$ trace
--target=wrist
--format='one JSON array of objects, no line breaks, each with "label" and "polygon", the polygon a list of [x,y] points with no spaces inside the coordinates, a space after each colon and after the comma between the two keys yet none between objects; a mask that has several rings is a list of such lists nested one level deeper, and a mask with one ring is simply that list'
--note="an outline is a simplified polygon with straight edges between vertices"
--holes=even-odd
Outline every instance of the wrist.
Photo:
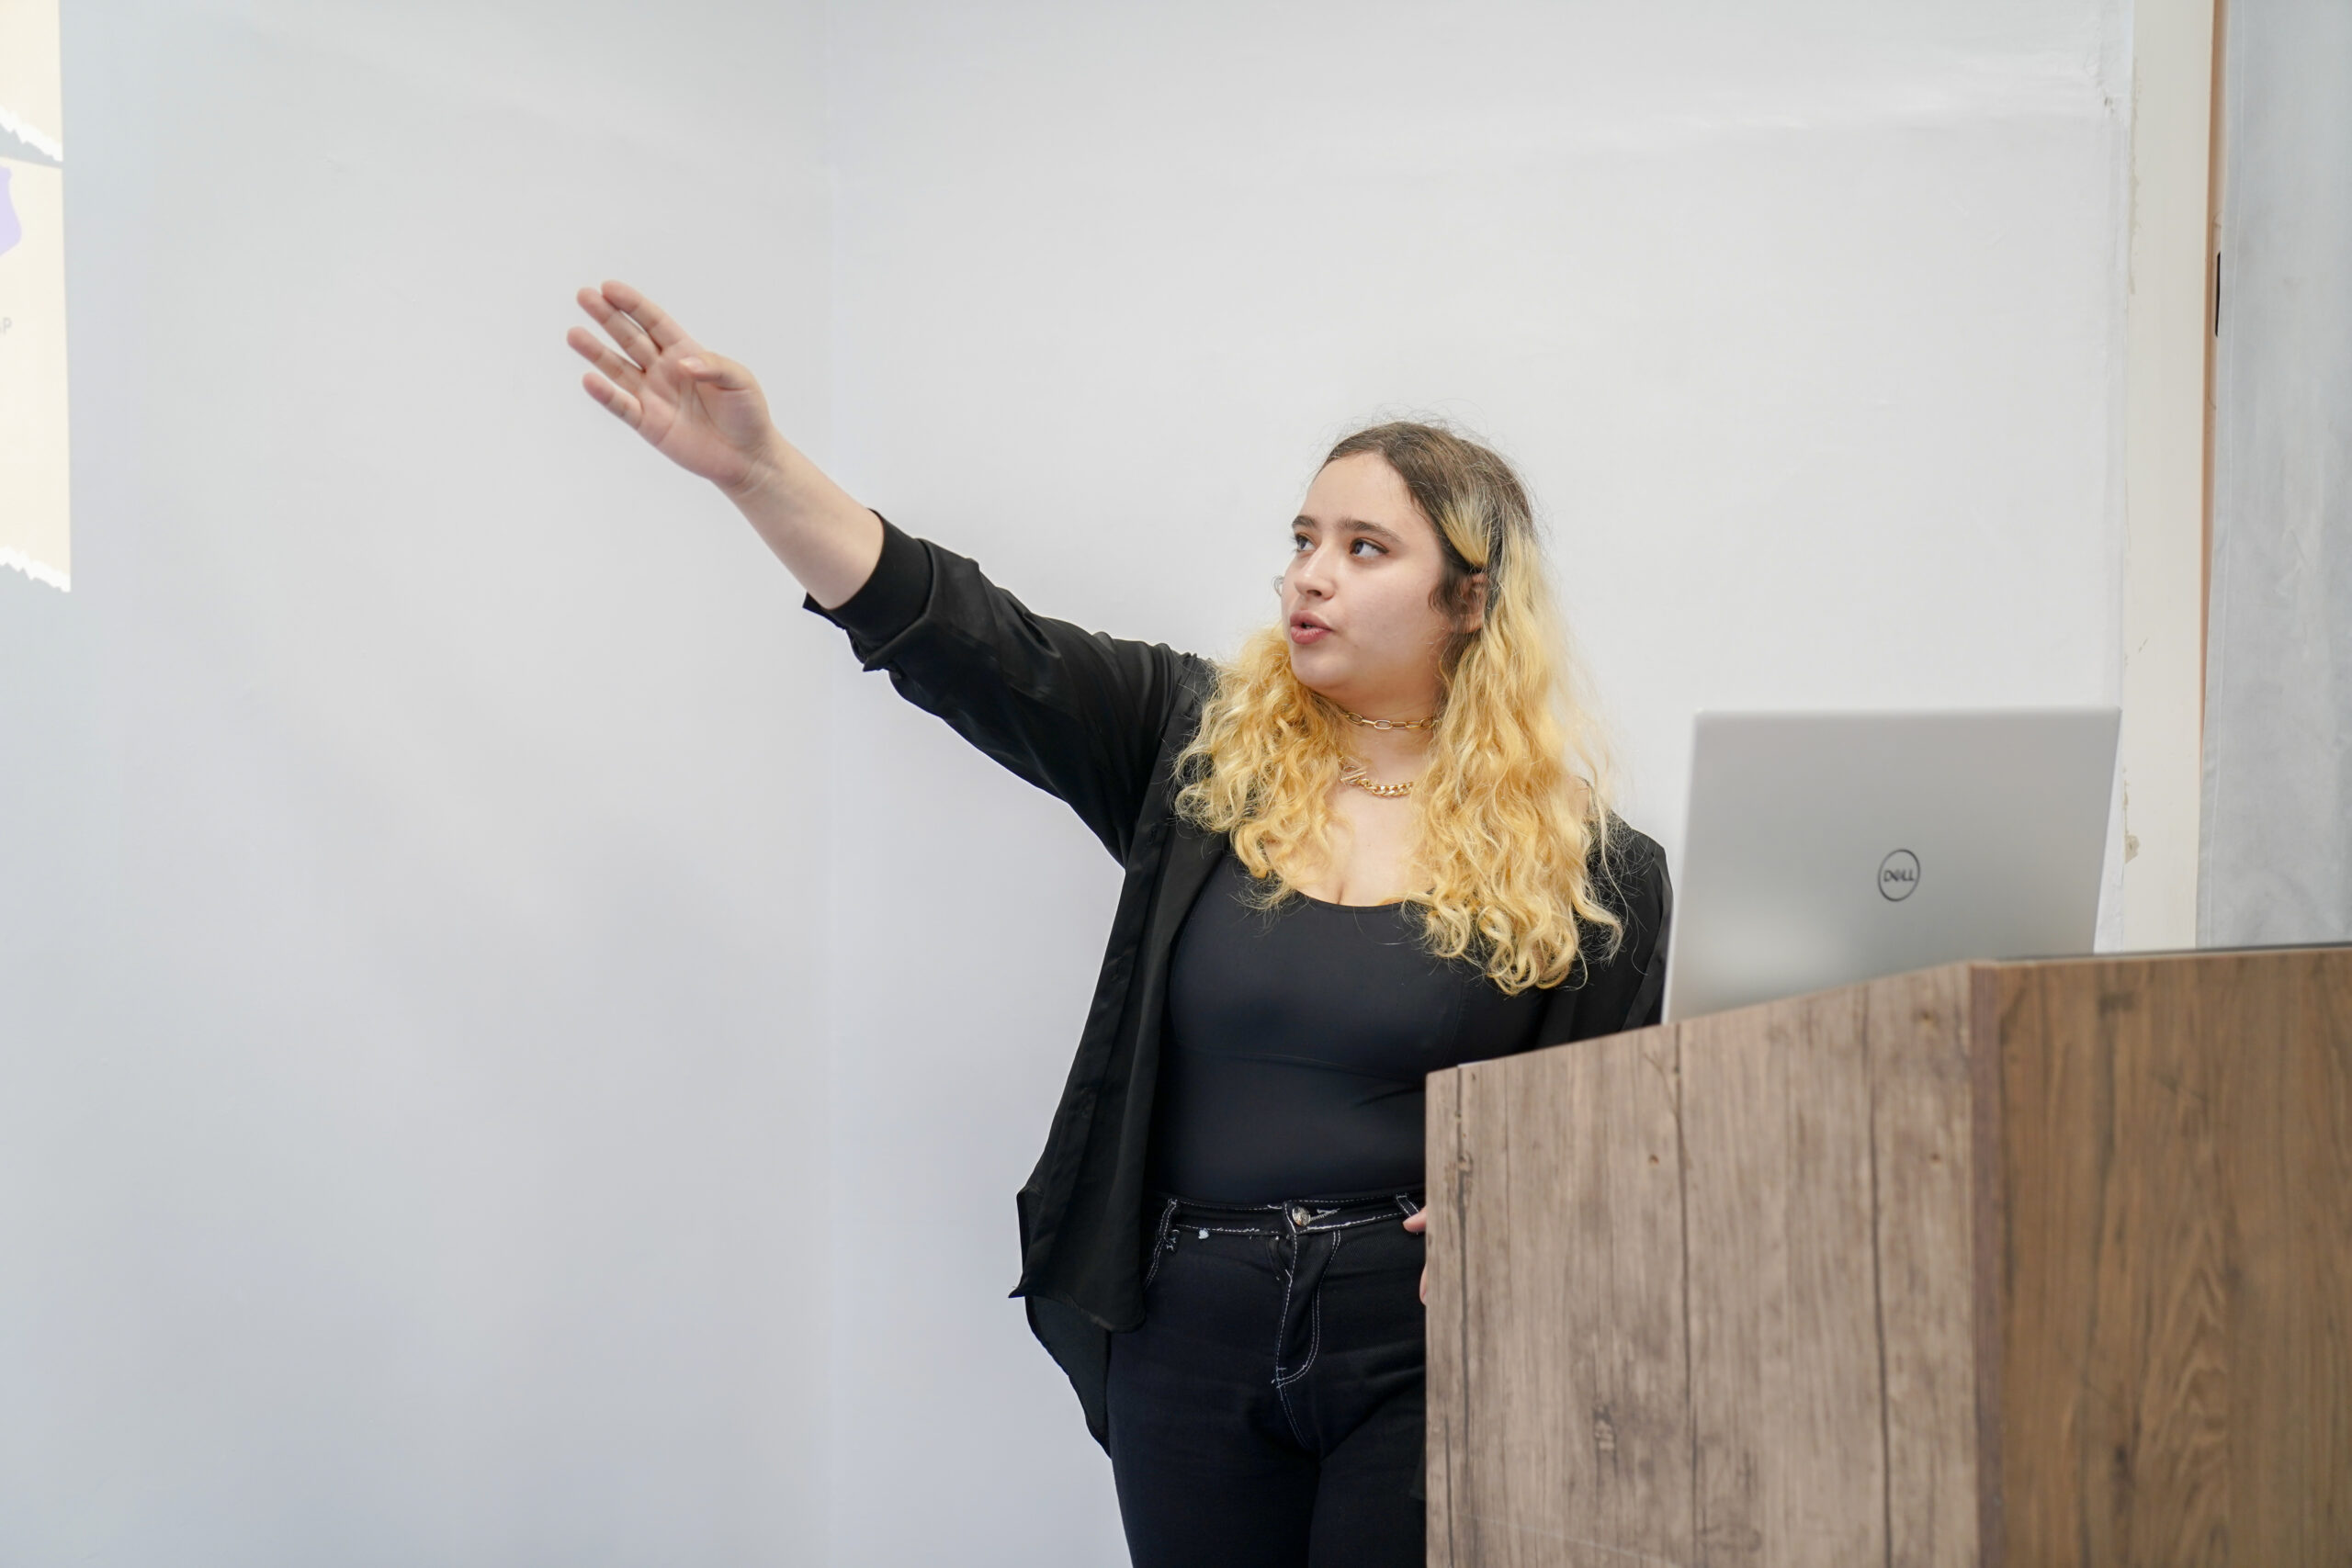
[{"label": "wrist", "polygon": [[774,436],[736,483],[718,485],[769,547],[824,608],[844,603],[870,575],[879,556],[885,532],[876,514],[849,495],[813,462],[779,436]]},{"label": "wrist", "polygon": [[792,470],[796,465],[807,467],[807,460],[773,430],[768,438],[746,461],[741,475],[732,481],[713,481],[730,501],[748,511],[761,502],[782,500],[792,491]]}]

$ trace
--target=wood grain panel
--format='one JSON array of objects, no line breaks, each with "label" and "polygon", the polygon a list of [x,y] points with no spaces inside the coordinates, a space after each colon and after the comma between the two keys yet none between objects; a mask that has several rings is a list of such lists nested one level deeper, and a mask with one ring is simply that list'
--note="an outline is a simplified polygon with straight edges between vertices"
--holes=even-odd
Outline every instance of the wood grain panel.
[{"label": "wood grain panel", "polygon": [[[2242,1264],[2241,1276],[2269,1303],[2268,1311],[2246,1314],[2250,1329],[2265,1319],[2279,1326],[2262,1337],[2284,1350],[2269,1362],[2261,1402],[2295,1410],[2295,1417],[2276,1424],[2270,1450],[2233,1446],[2233,1492],[2254,1516],[2281,1519],[2280,1552],[2295,1561],[2352,1565],[2352,953],[2333,951],[2302,955],[2278,1025],[2287,1051],[2278,1173],[2272,1177],[2282,1191],[2277,1245],[2258,1252],[2249,1244],[2233,1247],[2233,1257],[2277,1258],[2276,1269]],[[2246,1422],[2233,1410],[2233,1433]]]},{"label": "wood grain panel", "polygon": [[1692,1404],[1697,1443],[1695,1490],[1700,1560],[1770,1565],[1883,1562],[1886,1550],[1885,1455],[1872,1214],[1872,1147],[1861,991],[1851,989],[1686,1021],[1681,1028]]},{"label": "wood grain panel", "polygon": [[2007,1553],[2017,1562],[2223,1562],[2212,1551],[2223,1525],[2222,1268],[2216,1081],[2186,1052],[2144,964],[2075,964],[2013,970],[2002,1010],[2009,1314],[2003,1379]]},{"label": "wood grain panel", "polygon": [[1611,1565],[1641,1561],[1690,1562],[1690,1441],[1683,1355],[1682,1249],[1673,1029],[1657,1029],[1457,1070],[1432,1098],[1430,1148],[1455,1151],[1442,1172],[1432,1161],[1430,1438],[1432,1449],[1430,1561],[1442,1563]]},{"label": "wood grain panel", "polygon": [[1430,1561],[1453,1565],[1691,1563],[2152,1564],[2352,1568],[2352,948],[1956,966],[1434,1075],[1430,1082]]},{"label": "wood grain panel", "polygon": [[1473,1156],[1464,1138],[1462,1110],[1464,1073],[1454,1070],[1433,1074],[1427,1079],[1425,1156],[1429,1227],[1426,1233],[1426,1416],[1427,1563],[1453,1568],[1476,1562],[1464,1536],[1470,1520],[1456,1508],[1456,1491],[1468,1492],[1474,1470],[1470,1449],[1473,1420],[1468,1382],[1467,1324],[1464,1308],[1464,1280],[1467,1270],[1464,1177]]},{"label": "wood grain panel", "polygon": [[2001,1436],[2007,1562],[2339,1564],[2352,1562],[2352,1444],[2344,1439],[2352,1394],[2346,1301],[2352,1295],[2346,1054],[2352,1052],[2352,953],[2302,951],[2018,965],[2001,971],[2003,1171]]},{"label": "wood grain panel", "polygon": [[1955,964],[1878,982],[1863,989],[1873,1146],[1874,1215],[1885,1427],[1888,1563],[1959,1568],[1980,1562],[1975,1300],[1971,1286],[1975,1254],[1971,970]]},{"label": "wood grain panel", "polygon": [[1978,1494],[1978,1561],[1986,1568],[1998,1568],[2007,1562],[2007,1501],[2004,1490],[2004,1379],[2006,1374],[2007,1201],[2003,1181],[2007,1129],[2003,1122],[2003,1053],[2000,1027],[2003,971],[1991,964],[1969,966],[1969,1028],[1972,1111],[1972,1298],[1973,1328],[1975,1465]]}]

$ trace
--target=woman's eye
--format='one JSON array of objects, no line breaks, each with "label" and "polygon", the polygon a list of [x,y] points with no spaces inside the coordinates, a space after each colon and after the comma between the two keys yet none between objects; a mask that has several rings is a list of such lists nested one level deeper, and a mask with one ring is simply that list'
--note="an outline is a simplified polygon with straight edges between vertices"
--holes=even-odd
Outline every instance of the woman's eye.
[{"label": "woman's eye", "polygon": [[1352,542],[1350,547],[1351,554],[1354,554],[1360,548],[1367,548],[1375,554],[1385,554],[1381,547],[1368,538],[1359,538]]},{"label": "woman's eye", "polygon": [[1310,542],[1304,534],[1295,534],[1293,537],[1294,548],[1295,553],[1306,550],[1310,547]]}]

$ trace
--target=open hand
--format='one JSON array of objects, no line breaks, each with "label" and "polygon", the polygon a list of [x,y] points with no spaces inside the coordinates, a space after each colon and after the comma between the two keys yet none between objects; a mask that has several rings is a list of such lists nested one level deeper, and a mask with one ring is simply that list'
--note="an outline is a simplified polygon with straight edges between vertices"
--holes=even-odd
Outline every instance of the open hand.
[{"label": "open hand", "polygon": [[[1419,1235],[1425,1234],[1428,1224],[1428,1210],[1423,1208],[1402,1221],[1403,1226],[1408,1233]],[[1419,1281],[1419,1300],[1425,1306],[1427,1298],[1427,1269],[1425,1264]]]},{"label": "open hand", "polygon": [[611,281],[579,291],[578,301],[611,341],[578,325],[566,333],[569,345],[595,367],[582,380],[587,393],[679,466],[735,495],[755,487],[773,464],[781,443],[757,382],[745,367],[707,351],[655,303],[628,284]]}]

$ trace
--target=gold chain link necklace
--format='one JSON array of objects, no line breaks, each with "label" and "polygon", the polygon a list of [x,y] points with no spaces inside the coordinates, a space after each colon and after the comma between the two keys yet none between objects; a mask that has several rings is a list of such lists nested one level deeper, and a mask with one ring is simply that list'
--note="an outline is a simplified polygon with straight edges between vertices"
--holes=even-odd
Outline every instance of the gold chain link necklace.
[{"label": "gold chain link necklace", "polygon": [[[1371,781],[1365,763],[1351,759],[1342,768],[1341,779],[1382,798],[1399,798],[1409,795],[1415,786],[1413,779],[1393,784],[1380,784]],[[1406,730],[1426,731],[1435,728],[1442,713],[1418,719],[1398,720],[1369,718],[1342,707],[1338,710],[1352,724],[1381,731]]]},{"label": "gold chain link necklace", "polygon": [[1340,710],[1346,718],[1356,725],[1378,730],[1430,730],[1435,728],[1442,715],[1433,715],[1426,718],[1406,720],[1371,719],[1341,707]]},{"label": "gold chain link necklace", "polygon": [[1364,763],[1351,760],[1343,765],[1340,776],[1343,782],[1351,784],[1376,796],[1386,798],[1397,798],[1409,795],[1418,781],[1410,780],[1389,784],[1381,784],[1371,781]]}]

